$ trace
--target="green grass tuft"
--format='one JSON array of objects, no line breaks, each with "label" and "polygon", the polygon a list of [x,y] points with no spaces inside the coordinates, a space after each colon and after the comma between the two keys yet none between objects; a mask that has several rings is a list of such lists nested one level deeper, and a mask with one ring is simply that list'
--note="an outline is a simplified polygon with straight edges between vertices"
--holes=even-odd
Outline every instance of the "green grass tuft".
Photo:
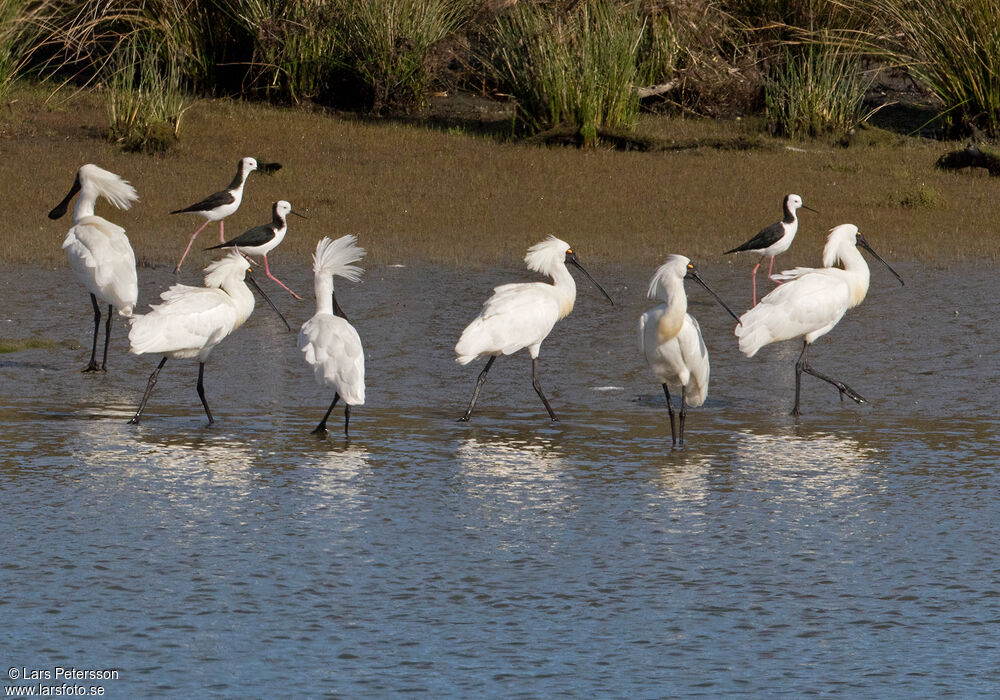
[{"label": "green grass tuft", "polygon": [[64,344],[54,340],[35,337],[30,338],[0,338],[0,354],[8,354],[23,351],[29,349],[40,349],[56,347]]},{"label": "green grass tuft", "polygon": [[865,120],[870,113],[866,113],[863,104],[865,93],[873,83],[873,76],[866,76],[859,59],[839,47],[820,44],[812,44],[795,51],[787,50],[783,67],[776,70],[766,88],[766,110],[771,132],[780,136],[813,138],[828,134],[843,135]]},{"label": "green grass tuft", "polygon": [[870,34],[867,41],[869,51],[905,68],[943,103],[941,117],[943,122],[954,131],[967,132],[972,128],[980,129],[995,138],[1000,136],[1000,0],[907,0],[855,0],[850,4],[858,11],[880,19],[883,24],[882,31]]},{"label": "green grass tuft", "polygon": [[634,130],[639,112],[639,99],[636,90],[639,48],[645,32],[645,24],[633,5],[606,0],[583,0],[567,12],[558,6],[532,3],[519,4],[497,20],[490,36],[493,52],[489,59],[502,86],[516,98],[521,117],[530,129],[535,132],[569,125],[578,131],[585,146],[596,145],[599,130]]}]

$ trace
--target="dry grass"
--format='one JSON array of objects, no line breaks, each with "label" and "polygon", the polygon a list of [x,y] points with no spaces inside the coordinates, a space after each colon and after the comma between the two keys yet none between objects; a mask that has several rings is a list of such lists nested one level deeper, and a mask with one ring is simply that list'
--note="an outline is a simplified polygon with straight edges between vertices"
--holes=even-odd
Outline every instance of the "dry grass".
[{"label": "dry grass", "polygon": [[[585,261],[655,263],[671,252],[681,252],[698,261],[720,260],[720,254],[778,218],[781,196],[795,191],[822,214],[803,213],[799,243],[782,259],[783,265],[816,264],[828,228],[849,221],[859,225],[883,257],[948,262],[963,259],[997,260],[1000,246],[989,222],[997,183],[980,174],[940,172],[932,167],[938,155],[954,145],[910,140],[903,145],[841,148],[820,141],[804,144],[805,152],[786,149],[784,141],[770,140],[759,150],[693,149],[647,153],[565,149],[498,143],[487,138],[424,129],[386,121],[370,122],[306,112],[223,101],[197,102],[186,115],[186,137],[173,152],[159,156],[124,153],[101,137],[102,108],[85,94],[52,109],[40,104],[40,93],[28,91],[19,97],[1,140],[0,176],[11,216],[0,234],[0,259],[6,262],[64,265],[61,241],[70,221],[51,222],[45,214],[67,192],[78,165],[92,161],[119,173],[135,184],[142,200],[131,211],[120,212],[102,203],[97,211],[126,227],[141,264],[173,264],[200,218],[166,213],[224,187],[243,154],[280,162],[286,167],[272,177],[252,175],[243,207],[226,222],[229,238],[268,219],[272,200],[286,199],[311,218],[292,221],[290,235],[271,258],[283,265],[306,265],[318,238],[356,233],[369,251],[369,263],[517,264],[527,246],[550,233],[570,241]],[[640,123],[639,132],[664,143],[731,138],[743,128],[736,122],[688,121],[649,117]],[[199,240],[209,246],[218,235],[209,226]],[[934,192],[934,207],[921,206],[921,192]],[[208,254],[197,253],[187,272],[208,261]]]}]

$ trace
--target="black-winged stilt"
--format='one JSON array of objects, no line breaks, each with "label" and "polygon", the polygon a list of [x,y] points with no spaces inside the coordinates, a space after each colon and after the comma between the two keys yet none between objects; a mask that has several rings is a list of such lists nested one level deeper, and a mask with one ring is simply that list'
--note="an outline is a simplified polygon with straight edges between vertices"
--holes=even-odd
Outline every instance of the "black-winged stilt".
[{"label": "black-winged stilt", "polygon": [[280,200],[272,204],[272,219],[270,223],[251,228],[232,240],[204,249],[209,251],[224,248],[235,248],[245,255],[263,256],[266,276],[277,283],[296,298],[302,298],[270,273],[267,257],[268,252],[280,244],[287,232],[287,215],[292,214],[301,218],[308,218],[303,215],[293,211],[290,203],[284,200]]},{"label": "black-winged stilt", "polygon": [[728,250],[723,254],[729,254],[739,252],[754,252],[760,254],[762,258],[753,269],[752,275],[753,287],[753,303],[757,304],[756,289],[756,274],[764,257],[770,258],[768,277],[774,281],[772,274],[774,257],[788,250],[797,234],[798,222],[796,211],[800,207],[814,212],[817,211],[803,204],[801,197],[796,194],[787,194],[783,201],[783,220],[774,223],[761,230],[752,238],[738,247]]},{"label": "black-winged stilt", "polygon": [[[805,357],[810,344],[833,329],[846,312],[863,301],[869,288],[870,272],[868,265],[856,246],[861,246],[883,264],[903,285],[903,279],[871,248],[854,224],[843,224],[831,229],[823,253],[823,268],[797,268],[780,273],[777,278],[787,281],[769,293],[753,308],[743,314],[735,331],[741,351],[748,357],[753,357],[761,347],[771,343],[802,336],[804,340],[802,351],[796,363],[796,393],[792,415],[800,415],[800,386],[802,373],[806,372],[838,388],[842,399],[844,394],[859,404],[867,401],[845,384],[813,370]],[[840,261],[844,268],[834,267]]]},{"label": "black-winged stilt", "polygon": [[241,204],[246,181],[250,173],[259,169],[263,172],[270,173],[282,168],[278,163],[259,163],[253,157],[244,157],[238,163],[236,175],[228,187],[188,207],[172,211],[169,214],[188,213],[193,213],[203,217],[207,220],[193,233],[185,250],[175,269],[175,273],[179,272],[181,266],[198,234],[212,221],[220,221],[220,242],[225,241],[224,230],[224,219],[235,212]]}]

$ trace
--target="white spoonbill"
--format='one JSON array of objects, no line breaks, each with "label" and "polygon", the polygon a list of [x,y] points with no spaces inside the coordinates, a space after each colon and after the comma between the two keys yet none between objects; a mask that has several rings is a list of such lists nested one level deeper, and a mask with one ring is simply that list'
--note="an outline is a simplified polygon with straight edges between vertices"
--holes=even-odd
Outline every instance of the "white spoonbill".
[{"label": "white spoonbill", "polygon": [[[244,323],[250,316],[255,306],[254,295],[243,280],[251,264],[235,251],[223,258],[213,262],[205,268],[204,287],[198,287],[176,284],[161,294],[162,304],[155,305],[149,313],[132,317],[129,337],[132,354],[162,354],[162,359],[151,375],[138,409],[129,423],[137,425],[159,374],[167,359],[199,358],[199,368],[197,390],[210,424],[215,422],[205,397],[203,385],[204,364],[214,347]],[[251,278],[247,277],[251,284],[271,303]]]},{"label": "white spoonbill", "polygon": [[[123,228],[94,214],[97,197],[102,196],[120,209],[128,209],[138,198],[134,187],[117,175],[92,164],[80,166],[69,194],[47,214],[51,220],[59,219],[66,213],[70,200],[79,192],[74,211],[74,224],[67,233],[62,246],[66,251],[71,269],[90,292],[94,315],[94,329],[91,359],[84,372],[106,371],[113,308],[117,308],[120,315],[130,317],[137,301],[138,290],[135,255]],[[103,360],[99,367],[96,361],[96,352],[101,315],[99,299],[109,304],[106,324]]]},{"label": "white spoonbill", "polygon": [[206,249],[211,250],[226,248],[235,248],[245,255],[263,256],[266,276],[273,280],[296,298],[302,298],[270,273],[267,258],[267,254],[281,243],[287,232],[287,215],[292,214],[301,218],[308,218],[294,211],[290,203],[285,200],[281,200],[272,204],[272,219],[270,223],[254,227],[248,230],[231,240]]},{"label": "white spoonbill", "polygon": [[[639,321],[639,335],[640,347],[653,374],[660,380],[665,394],[671,429],[672,442],[674,446],[684,442],[684,430],[687,406],[700,407],[707,397],[710,370],[708,353],[697,320],[687,313],[687,299],[684,287],[684,279],[693,279],[706,289],[738,321],[737,316],[701,277],[689,259],[680,255],[670,255],[655,273],[649,285],[648,297],[665,302],[641,314]],[[681,386],[679,434],[675,425],[675,414],[672,406],[668,385]]]},{"label": "white spoonbill", "polygon": [[196,203],[187,207],[169,212],[170,214],[187,213],[193,213],[203,217],[207,220],[193,233],[185,250],[174,271],[178,272],[196,237],[211,221],[220,221],[220,242],[224,242],[224,218],[234,213],[241,205],[246,180],[250,173],[258,169],[258,162],[253,157],[245,157],[238,162],[236,175],[228,187],[212,194]]},{"label": "white spoonbill", "polygon": [[756,275],[759,267],[765,257],[770,258],[768,277],[774,281],[778,281],[773,275],[773,267],[774,257],[788,250],[794,239],[798,229],[797,209],[802,208],[815,212],[815,210],[803,204],[801,196],[795,194],[787,194],[783,201],[783,218],[759,231],[755,236],[743,244],[723,253],[728,254],[739,252],[754,252],[762,255],[761,259],[753,269],[752,273],[753,293],[753,305],[757,304],[756,287]]},{"label": "white spoonbill", "polygon": [[[861,246],[885,266],[903,285],[903,280],[870,246],[854,224],[843,224],[831,229],[823,253],[823,268],[797,268],[781,273],[778,278],[788,281],[767,294],[757,306],[743,314],[735,333],[739,340],[739,348],[748,357],[753,357],[761,347],[771,343],[803,336],[803,348],[796,364],[796,392],[792,415],[800,416],[800,389],[802,372],[806,372],[837,387],[843,400],[844,394],[859,404],[867,401],[845,384],[815,371],[808,363],[806,356],[809,345],[832,329],[847,311],[863,302],[869,287],[870,269],[856,246]],[[839,261],[844,268],[834,267]]]},{"label": "white spoonbill", "polygon": [[551,277],[552,283],[539,282],[506,284],[496,287],[493,294],[484,304],[482,311],[465,329],[455,347],[458,363],[465,365],[483,355],[489,355],[489,360],[479,376],[470,404],[461,421],[469,420],[487,374],[498,354],[508,355],[527,347],[532,360],[532,386],[542,401],[552,421],[557,419],[537,379],[537,360],[541,344],[557,322],[572,312],[576,295],[575,282],[566,265],[571,264],[580,269],[612,304],[611,297],[582,266],[569,244],[551,235],[548,239],[529,248],[525,260],[528,268]]},{"label": "white spoonbill", "polygon": [[318,383],[334,388],[335,395],[325,415],[313,433],[317,434],[326,433],[326,423],[338,399],[343,399],[345,406],[344,436],[348,438],[351,407],[364,404],[365,396],[363,347],[358,333],[350,323],[336,300],[333,276],[339,276],[352,281],[359,281],[363,269],[351,263],[359,261],[365,254],[365,250],[355,245],[357,236],[347,235],[335,240],[325,237],[318,242],[313,261],[316,313],[302,325],[297,344],[307,362],[313,369]]}]

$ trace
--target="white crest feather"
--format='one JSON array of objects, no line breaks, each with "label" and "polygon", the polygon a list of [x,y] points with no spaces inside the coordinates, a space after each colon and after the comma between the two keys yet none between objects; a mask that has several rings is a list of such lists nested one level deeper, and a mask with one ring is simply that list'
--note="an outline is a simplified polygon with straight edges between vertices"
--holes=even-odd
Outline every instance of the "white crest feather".
[{"label": "white crest feather", "polygon": [[841,224],[830,230],[827,242],[824,248],[823,255],[823,267],[832,267],[840,261],[840,256],[841,244],[846,241],[852,246],[856,245],[858,229],[857,225],[849,224]]},{"label": "white crest feather", "polygon": [[129,209],[134,202],[138,200],[138,195],[134,187],[127,181],[116,174],[92,164],[85,164],[79,170],[78,175],[82,184],[89,185],[93,187],[97,195],[102,196],[119,209]]},{"label": "white crest feather", "polygon": [[689,258],[679,255],[673,254],[668,256],[665,262],[655,272],[648,287],[647,296],[651,299],[659,299],[663,301],[668,301],[668,283],[671,278],[678,278],[683,279],[687,272],[687,266],[690,262]]},{"label": "white crest feather", "polygon": [[551,274],[551,270],[559,263],[564,263],[566,254],[570,249],[570,245],[554,236],[550,235],[546,240],[530,247],[524,259],[527,266],[531,270],[545,274]]},{"label": "white crest feather", "polygon": [[334,240],[326,236],[318,242],[313,259],[313,271],[319,275],[335,275],[357,282],[363,273],[362,268],[352,264],[362,259],[367,252],[356,244],[357,237],[353,235],[346,235]]},{"label": "white crest feather", "polygon": [[232,278],[243,279],[250,266],[249,262],[237,251],[233,251],[224,257],[210,263],[204,270],[204,279],[205,287],[216,288],[221,288],[226,281]]}]

